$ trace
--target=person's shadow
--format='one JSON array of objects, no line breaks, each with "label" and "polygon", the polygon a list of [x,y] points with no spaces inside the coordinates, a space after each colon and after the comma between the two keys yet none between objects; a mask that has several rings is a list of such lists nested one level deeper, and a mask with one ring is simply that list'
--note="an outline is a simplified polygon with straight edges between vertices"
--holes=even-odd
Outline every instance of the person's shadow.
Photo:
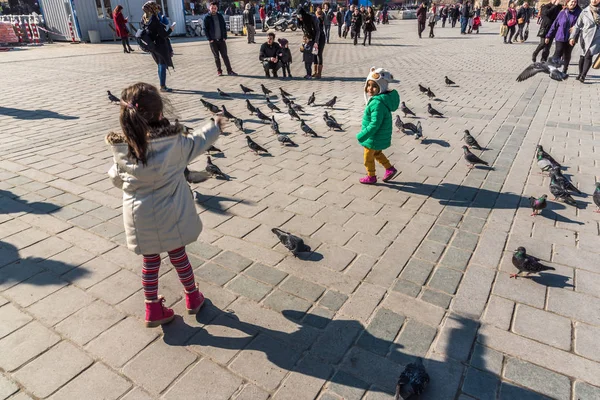
[{"label": "person's shadow", "polygon": [[0,106],[0,115],[4,115],[9,116],[15,119],[28,120],[51,119],[57,119],[68,120],[79,119],[79,117],[75,116],[64,115],[54,111],[48,110],[28,110],[5,107]]}]

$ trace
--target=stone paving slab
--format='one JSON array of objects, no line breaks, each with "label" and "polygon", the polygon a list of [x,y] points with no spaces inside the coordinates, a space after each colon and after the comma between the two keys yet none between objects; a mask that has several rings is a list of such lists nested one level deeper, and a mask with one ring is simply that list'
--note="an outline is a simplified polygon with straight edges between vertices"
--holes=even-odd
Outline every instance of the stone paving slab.
[{"label": "stone paving slab", "polygon": [[[242,134],[228,125],[216,144],[225,153],[212,159],[232,180],[211,179],[191,187],[198,191],[197,210],[205,228],[198,241],[187,247],[198,283],[208,300],[198,316],[186,315],[181,285],[167,257],[160,270],[160,291],[179,316],[163,329],[145,329],[140,258],[126,248],[121,211],[121,194],[105,176],[113,161],[103,137],[111,130],[119,130],[118,107],[107,103],[105,89],[116,93],[137,80],[156,83],[156,65],[143,53],[121,54],[119,44],[81,45],[58,44],[3,53],[0,63],[11,84],[3,86],[0,110],[0,399],[313,399],[392,399],[397,377],[406,364],[422,356],[432,380],[421,399],[594,399],[600,397],[600,355],[596,341],[600,331],[600,214],[594,214],[590,194],[600,177],[600,139],[596,113],[599,81],[593,70],[586,86],[572,79],[559,83],[539,75],[520,84],[514,76],[528,64],[535,42],[502,46],[497,24],[484,24],[479,35],[460,36],[457,29],[437,27],[435,40],[417,39],[415,21],[395,21],[376,30],[371,47],[356,47],[334,35],[325,51],[324,77],[319,81],[265,79],[256,60],[258,47],[233,36],[228,42],[232,64],[240,76],[217,78],[206,40],[173,39],[176,69],[167,76],[175,118],[197,129],[209,118],[198,102],[201,96],[246,120],[247,134],[269,150],[273,157],[258,157],[248,151]],[[392,183],[364,186],[357,181],[364,173],[362,151],[355,141],[364,107],[362,92],[367,70],[373,65],[387,67],[398,80],[399,95],[418,116],[404,121],[423,124],[425,141],[396,131],[387,155],[401,173]],[[297,122],[276,112],[280,127],[299,144],[297,148],[281,147],[267,126],[249,117],[238,84],[258,89],[260,82],[276,92],[281,85],[302,106],[313,91],[319,105],[337,94],[336,108],[330,111],[345,128],[342,132],[329,131],[322,121],[322,108],[306,106],[305,121],[319,133],[319,139],[300,136]],[[564,172],[587,196],[577,196],[578,209],[552,200],[540,216],[531,217],[527,197],[548,193],[548,177],[540,175],[533,155],[539,143],[565,166]],[[521,245],[556,270],[512,280],[512,250]],[[269,231],[276,225],[302,236],[315,252],[303,258],[293,258]],[[462,134],[468,128],[486,150],[477,153],[493,167],[468,170],[462,159]],[[418,91],[417,82],[430,87],[439,97],[430,101]],[[425,110],[429,101],[447,117],[430,119]],[[285,32],[294,52],[301,32]],[[303,66],[295,53],[292,74],[301,77]],[[227,101],[215,94],[217,86],[235,98]],[[250,101],[264,109],[262,96],[251,94]],[[458,83],[454,88],[443,84],[444,74]],[[201,156],[190,168],[203,169]],[[271,101],[281,104],[279,92]]]}]

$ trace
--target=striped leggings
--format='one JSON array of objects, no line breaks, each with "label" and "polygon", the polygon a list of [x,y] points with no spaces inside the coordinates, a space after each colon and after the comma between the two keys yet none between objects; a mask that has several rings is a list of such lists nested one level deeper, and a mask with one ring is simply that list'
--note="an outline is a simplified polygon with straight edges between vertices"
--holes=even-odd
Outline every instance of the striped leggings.
[{"label": "striped leggings", "polygon": [[[159,253],[158,254],[143,255],[142,281],[145,299],[148,300],[156,300],[158,297],[158,279],[161,260]],[[175,268],[178,275],[179,279],[187,292],[191,292],[196,289],[195,280],[193,270],[186,253],[185,247],[182,247],[168,252],[169,257],[172,264]]]}]

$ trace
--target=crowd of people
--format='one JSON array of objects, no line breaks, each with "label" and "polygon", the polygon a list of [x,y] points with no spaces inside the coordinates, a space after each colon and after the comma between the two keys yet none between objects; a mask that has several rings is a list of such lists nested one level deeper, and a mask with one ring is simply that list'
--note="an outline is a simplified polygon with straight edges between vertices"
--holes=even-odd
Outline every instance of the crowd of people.
[{"label": "crowd of people", "polygon": [[[481,15],[482,9],[478,2],[464,1],[463,3],[449,4],[444,4],[438,5],[434,3],[428,9],[427,2],[422,2],[417,9],[416,13],[419,39],[422,35],[427,25],[430,29],[429,34],[429,38],[435,38],[434,29],[437,23],[441,20],[442,29],[446,27],[447,20],[453,29],[459,22],[461,34],[465,35],[473,32],[478,33],[481,25]],[[486,7],[486,16],[491,11],[491,6]]]}]

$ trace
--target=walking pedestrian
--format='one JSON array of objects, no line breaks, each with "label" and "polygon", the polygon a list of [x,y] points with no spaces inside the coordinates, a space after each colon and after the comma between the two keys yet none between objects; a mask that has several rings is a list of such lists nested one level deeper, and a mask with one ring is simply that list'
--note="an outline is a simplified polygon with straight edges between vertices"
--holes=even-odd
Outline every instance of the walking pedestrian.
[{"label": "walking pedestrian", "polygon": [[372,32],[376,30],[375,21],[374,23],[375,15],[375,14],[371,6],[368,6],[367,9],[365,16],[364,31],[364,35],[363,46],[365,46],[368,37],[368,44],[371,45],[371,42]]},{"label": "walking pedestrian", "polygon": [[[512,44],[512,39],[515,34],[516,30],[517,18],[517,13],[515,9],[514,3],[509,3],[508,9],[506,13],[504,18],[503,25],[507,27],[507,34],[504,38],[504,43]],[[508,42],[507,40],[508,37]]]},{"label": "walking pedestrian", "polygon": [[323,68],[323,55],[325,47],[326,42],[326,38],[325,25],[327,17],[322,9],[317,9],[316,14],[317,19],[319,23],[318,29],[320,30],[319,38],[317,41],[318,46],[317,50],[317,54],[315,54],[315,63],[316,71],[313,75],[314,79],[315,78],[320,80]]},{"label": "walking pedestrian", "polygon": [[160,21],[158,14],[159,10],[158,4],[152,1],[148,1],[143,5],[142,9],[144,13],[142,17],[142,26],[148,33],[153,44],[151,54],[158,67],[158,73],[161,92],[170,92],[173,90],[166,86],[166,74],[169,67],[173,68],[172,58],[168,43],[168,37],[171,32],[171,28],[166,29]]},{"label": "walking pedestrian", "polygon": [[446,20],[447,20],[449,11],[448,12],[449,7],[448,6],[444,6],[441,10],[442,28],[445,28]]},{"label": "walking pedestrian", "polygon": [[517,20],[518,28],[517,33],[515,37],[518,37],[520,42],[524,42],[524,37],[523,37],[525,25],[529,25],[530,19],[530,14],[529,5],[526,1],[517,13]]},{"label": "walking pedestrian", "polygon": [[115,26],[116,35],[121,39],[124,53],[129,53],[134,51],[131,47],[129,43],[129,31],[127,25],[128,19],[123,16],[122,12],[123,8],[122,5],[117,5],[113,12],[113,19]]},{"label": "walking pedestrian", "polygon": [[425,29],[425,25],[427,17],[427,15],[426,17],[427,11],[425,3],[423,1],[419,7],[416,14],[417,18],[418,26],[418,35],[420,39],[422,37],[422,33]]},{"label": "walking pedestrian", "polygon": [[582,51],[579,61],[579,74],[577,78],[581,83],[585,83],[586,76],[592,64],[594,55],[596,56],[594,68],[599,69],[600,59],[598,55],[600,52],[600,0],[591,0],[590,4],[581,13],[570,35],[570,45],[574,46],[578,36]]},{"label": "walking pedestrian", "polygon": [[243,15],[243,22],[247,32],[247,40],[248,44],[255,44],[255,17],[253,11],[252,13],[253,8],[252,8],[250,3],[247,3]]},{"label": "walking pedestrian", "polygon": [[541,61],[546,62],[548,58],[553,39],[550,39],[548,43],[546,43],[546,35],[555,20],[562,9],[561,0],[553,0],[552,2],[546,4],[541,7],[539,23],[540,25],[537,35],[540,39],[540,42],[532,54],[532,61],[536,62],[537,56],[541,51]]},{"label": "walking pedestrian", "polygon": [[470,13],[471,11],[471,7],[469,2],[465,2],[462,6],[460,13],[461,34],[466,34],[467,27]]},{"label": "walking pedestrian", "polygon": [[389,86],[393,80],[392,74],[385,69],[372,67],[367,78],[364,90],[364,94],[366,106],[363,116],[361,131],[356,136],[359,143],[364,149],[364,164],[367,171],[367,176],[360,178],[359,182],[365,184],[375,184],[377,181],[375,163],[375,159],[386,169],[385,174],[382,180],[386,182],[394,178],[398,172],[381,151],[390,147],[392,135],[392,113],[397,110],[400,103],[400,96],[396,90],[389,90]]},{"label": "walking pedestrian", "polygon": [[221,14],[217,12],[218,8],[218,1],[214,1],[210,3],[210,13],[206,16],[204,20],[206,35],[209,41],[211,50],[213,54],[217,70],[217,76],[221,76],[223,75],[220,58],[221,56],[225,64],[228,75],[236,76],[237,75],[233,70],[231,66],[227,51],[227,46],[226,42],[227,38],[227,32],[224,18]]},{"label": "walking pedestrian", "polygon": [[458,3],[457,5],[456,3],[452,9],[452,28],[454,28],[455,27],[460,15],[460,11]]},{"label": "walking pedestrian", "polygon": [[262,31],[265,32],[267,31],[265,24],[266,18],[266,11],[264,5],[261,4],[259,7],[259,17],[261,21],[261,23]]},{"label": "walking pedestrian", "polygon": [[435,8],[433,6],[428,20],[428,24],[430,28],[429,37],[430,38],[434,38],[434,27],[436,23],[437,19],[437,16],[435,12],[434,11]]},{"label": "walking pedestrian", "polygon": [[572,27],[575,31],[575,26],[578,18],[582,11],[577,2],[577,0],[569,0],[567,3],[567,7],[561,11],[551,26],[546,36],[546,44],[548,44],[552,38],[555,40],[555,51],[552,57],[553,60],[563,59],[563,72],[567,73],[568,68],[574,46],[569,43],[570,37],[570,31]]},{"label": "walking pedestrian", "polygon": [[186,253],[185,246],[196,241],[203,227],[197,213],[193,196],[184,176],[184,168],[196,158],[204,153],[219,137],[221,119],[217,117],[216,123],[211,121],[201,129],[184,133],[183,125],[173,125],[163,116],[164,102],[156,88],[146,83],[136,83],[121,92],[120,122],[122,133],[110,132],[105,139],[111,147],[114,163],[109,172],[112,184],[123,191],[123,217],[127,247],[139,255],[143,255],[142,284],[145,300],[145,327],[155,327],[171,322],[174,317],[174,311],[164,305],[165,299],[158,295],[159,270],[161,263],[161,254],[166,251],[184,289],[186,310],[190,314],[197,314],[205,300],[195,281],[193,270]]},{"label": "walking pedestrian", "polygon": [[486,16],[485,21],[488,22],[489,22],[490,17],[492,16],[493,12],[492,8],[489,6],[486,7],[486,13],[485,11]]},{"label": "walking pedestrian", "polygon": [[350,30],[352,18],[354,11],[354,5],[351,5],[347,11],[345,12],[344,19],[344,24],[343,37],[346,38],[347,36],[348,31],[350,31],[351,33],[351,38],[353,38],[353,34]]},{"label": "walking pedestrian", "polygon": [[354,40],[354,45],[357,45],[358,38],[358,34],[361,28],[362,24],[362,15],[360,12],[359,8],[355,8],[352,17],[351,27],[352,33]]},{"label": "walking pedestrian", "polygon": [[334,16],[334,14],[330,7],[330,3],[323,3],[323,7],[322,9],[324,16],[323,20],[324,22],[324,31],[326,42],[327,43],[329,43],[330,34],[332,21]]}]

